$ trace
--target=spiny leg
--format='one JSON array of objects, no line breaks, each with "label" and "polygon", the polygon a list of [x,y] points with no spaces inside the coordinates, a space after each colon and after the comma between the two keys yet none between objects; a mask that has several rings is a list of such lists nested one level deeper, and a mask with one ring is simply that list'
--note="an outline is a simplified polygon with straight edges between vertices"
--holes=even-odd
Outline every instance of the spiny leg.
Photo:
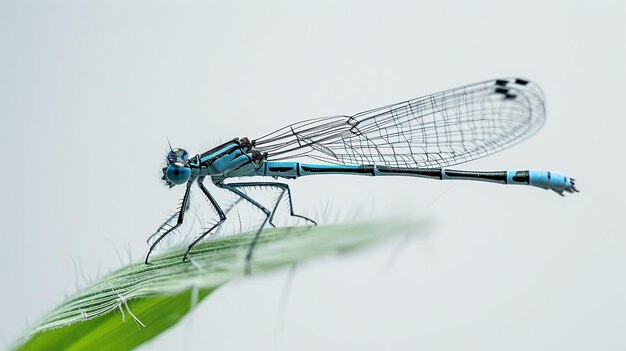
[{"label": "spiny leg", "polygon": [[194,181],[188,181],[186,189],[182,202],[181,207],[179,211],[177,223],[166,231],[160,236],[157,239],[151,246],[145,260],[145,264],[149,264],[148,260],[151,253],[159,242],[167,235],[178,227],[183,223],[184,217],[186,210],[189,206],[189,201],[191,185]]},{"label": "spiny leg", "polygon": [[[244,200],[243,198],[239,197],[233,202],[224,210],[224,214],[227,216],[232,210],[236,208],[236,207],[240,202]],[[237,216],[239,223],[239,232],[241,232],[243,231],[242,227],[243,228],[241,220],[241,217],[239,212],[237,212]]]},{"label": "spiny leg", "polygon": [[189,245],[188,249],[183,257],[183,261],[185,261],[192,248],[201,240],[208,234],[220,225],[226,220],[226,215],[217,202],[214,198],[202,183],[205,178],[198,179],[198,184],[200,188],[205,195],[211,203],[214,208],[217,212],[220,218],[218,222],[205,231]]},{"label": "spiny leg", "polygon": [[275,201],[275,203],[272,209],[270,217],[268,222],[272,227],[276,227],[276,226],[273,222],[274,217],[280,203],[280,202],[286,191],[285,189],[282,189],[279,194]]},{"label": "spiny leg", "polygon": [[[317,222],[305,216],[294,213],[291,191],[288,185],[283,183],[271,182],[266,182],[265,185],[272,187],[278,187],[283,189],[281,196],[286,192],[288,196],[288,202],[291,216],[300,218],[312,223],[315,226],[317,226]],[[278,206],[279,198],[274,209],[274,211],[270,219],[270,223],[273,219],[273,217]]]},{"label": "spiny leg", "polygon": [[266,216],[260,228],[256,232],[247,252],[245,260],[245,269],[244,267],[245,274],[250,275],[250,266],[252,254],[254,248],[262,230],[265,226],[269,220],[271,213],[269,210],[247,195],[238,189],[237,188],[241,183],[232,183],[228,184],[222,183],[214,183],[219,187],[225,189],[234,193],[246,200],[262,211]]},{"label": "spiny leg", "polygon": [[275,182],[243,182],[239,183],[232,183],[228,185],[235,186],[241,188],[249,188],[260,187],[264,186],[267,187],[280,189],[281,191],[271,212],[269,220],[270,225],[274,226],[273,221],[274,216],[281,199],[285,192],[287,192],[290,211],[291,216],[300,218],[310,222],[316,226],[317,222],[305,216],[294,213],[292,198],[290,189],[288,185],[283,183]]},{"label": "spiny leg", "polygon": [[[179,213],[178,212],[174,212],[168,219],[163,222],[161,226],[152,234],[147,238],[146,243],[150,245],[150,240],[159,234],[165,227],[169,226],[171,227],[170,223],[173,219],[179,215]],[[188,201],[186,209],[185,207],[185,212],[190,208],[189,203]]]},{"label": "spiny leg", "polygon": [[234,209],[239,203],[240,202],[245,199],[241,198],[236,199],[236,200],[224,211],[225,215],[229,215],[227,214]]},{"label": "spiny leg", "polygon": [[162,231],[166,227],[171,227],[170,223],[173,219],[179,215],[179,213],[177,212],[173,212],[171,216],[160,225],[157,230],[146,239],[146,243],[150,245],[150,241]]}]

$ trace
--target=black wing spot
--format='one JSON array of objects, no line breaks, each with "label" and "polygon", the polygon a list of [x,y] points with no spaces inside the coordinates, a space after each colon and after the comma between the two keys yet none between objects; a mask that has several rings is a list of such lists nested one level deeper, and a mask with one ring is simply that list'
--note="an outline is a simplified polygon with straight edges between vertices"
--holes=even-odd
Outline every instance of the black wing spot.
[{"label": "black wing spot", "polygon": [[495,89],[495,93],[499,93],[502,94],[507,95],[509,91],[509,89],[505,88],[498,87]]},{"label": "black wing spot", "polygon": [[509,92],[511,91],[507,88],[498,87],[495,89],[495,93],[503,94],[505,99],[514,99],[518,96]]},{"label": "black wing spot", "polygon": [[517,84],[522,85],[526,85],[530,82],[529,81],[521,79],[516,79],[515,82]]},{"label": "black wing spot", "polygon": [[508,81],[506,80],[496,80],[496,81],[495,85],[499,86],[503,86],[503,87],[507,85]]}]

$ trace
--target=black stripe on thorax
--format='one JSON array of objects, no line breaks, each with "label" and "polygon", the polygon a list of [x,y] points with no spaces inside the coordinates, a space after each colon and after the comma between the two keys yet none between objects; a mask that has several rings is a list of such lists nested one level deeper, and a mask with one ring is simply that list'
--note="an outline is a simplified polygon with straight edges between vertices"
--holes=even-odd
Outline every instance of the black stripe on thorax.
[{"label": "black stripe on thorax", "polygon": [[[226,148],[227,146],[232,145],[240,146],[239,142],[235,140],[234,140],[227,142],[207,151],[200,155],[201,159],[207,156],[217,152],[222,149]],[[223,156],[224,155],[230,154],[236,151],[236,150],[240,150],[240,147],[234,147],[229,150],[223,153],[220,153],[213,157],[203,162],[203,164],[208,165],[212,164],[215,160]]]},{"label": "black stripe on thorax", "polygon": [[202,158],[207,156],[218,151],[218,150],[222,149],[231,144],[238,145],[239,145],[239,142],[234,140],[231,140],[215,147],[201,154],[200,157]]}]

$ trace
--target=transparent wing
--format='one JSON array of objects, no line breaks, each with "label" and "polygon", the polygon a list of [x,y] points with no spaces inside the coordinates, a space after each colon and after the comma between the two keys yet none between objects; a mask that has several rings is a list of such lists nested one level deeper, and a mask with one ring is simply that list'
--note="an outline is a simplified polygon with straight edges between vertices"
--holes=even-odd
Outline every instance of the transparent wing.
[{"label": "transparent wing", "polygon": [[343,164],[377,164],[404,167],[445,167],[484,157],[499,151],[526,138],[541,127],[546,116],[542,91],[534,83],[518,78],[492,80],[457,88],[399,103],[359,113],[353,116],[335,116],[312,119],[292,124],[252,141],[260,152],[267,152],[269,160],[293,159],[304,156],[328,163]]}]

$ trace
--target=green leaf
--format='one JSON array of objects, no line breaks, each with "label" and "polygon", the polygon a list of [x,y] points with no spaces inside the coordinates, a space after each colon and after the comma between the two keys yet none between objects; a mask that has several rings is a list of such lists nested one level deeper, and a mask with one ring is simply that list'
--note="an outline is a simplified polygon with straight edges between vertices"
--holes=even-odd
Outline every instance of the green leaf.
[{"label": "green leaf", "polygon": [[[129,265],[114,272],[70,298],[52,311],[22,339],[14,347],[19,350],[130,350],[155,337],[179,321],[201,301],[223,284],[244,276],[244,258],[253,234],[249,233],[204,241],[195,247],[187,262],[182,262],[183,248],[153,257],[151,265],[147,266],[140,262]],[[260,273],[333,252],[345,252],[390,236],[412,232],[416,226],[415,222],[395,221],[389,222],[311,227],[295,227],[270,229],[263,231],[256,246],[252,261],[252,274]]]}]

